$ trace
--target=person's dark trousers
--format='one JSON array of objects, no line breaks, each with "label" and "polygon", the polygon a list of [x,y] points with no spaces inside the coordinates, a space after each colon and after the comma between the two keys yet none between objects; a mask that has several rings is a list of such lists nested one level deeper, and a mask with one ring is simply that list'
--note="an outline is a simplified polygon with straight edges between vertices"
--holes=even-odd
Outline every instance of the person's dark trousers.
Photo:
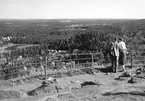
[{"label": "person's dark trousers", "polygon": [[116,73],[118,69],[118,56],[113,56],[112,59],[112,68],[114,73]]}]

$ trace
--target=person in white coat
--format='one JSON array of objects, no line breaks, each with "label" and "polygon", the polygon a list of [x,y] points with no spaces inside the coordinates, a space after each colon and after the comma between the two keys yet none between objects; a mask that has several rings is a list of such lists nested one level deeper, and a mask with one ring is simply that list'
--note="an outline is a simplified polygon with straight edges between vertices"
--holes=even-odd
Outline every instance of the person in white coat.
[{"label": "person in white coat", "polygon": [[119,63],[122,67],[125,72],[126,70],[125,66],[126,60],[126,58],[127,50],[125,42],[124,43],[123,38],[119,38],[119,44],[118,42],[119,46],[119,55],[120,53],[119,58]]}]

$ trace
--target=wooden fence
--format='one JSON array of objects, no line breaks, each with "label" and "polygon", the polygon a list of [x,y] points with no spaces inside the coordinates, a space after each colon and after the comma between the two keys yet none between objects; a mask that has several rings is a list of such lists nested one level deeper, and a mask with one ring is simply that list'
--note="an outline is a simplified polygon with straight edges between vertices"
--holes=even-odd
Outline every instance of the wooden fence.
[{"label": "wooden fence", "polygon": [[[24,77],[28,77],[32,76],[41,75],[45,76],[46,79],[47,77],[47,75],[53,73],[60,72],[64,72],[76,70],[84,68],[103,68],[110,65],[111,62],[109,60],[111,59],[105,60],[103,54],[101,53],[80,53],[78,54],[48,54],[44,56],[37,56],[29,58],[22,58],[14,59],[8,62],[1,62],[0,67],[0,79],[3,80],[8,80],[12,79],[12,80],[16,79],[20,79]],[[143,66],[141,67],[145,66],[145,53],[140,53],[130,52],[127,56],[127,61],[126,66],[134,67]]]}]

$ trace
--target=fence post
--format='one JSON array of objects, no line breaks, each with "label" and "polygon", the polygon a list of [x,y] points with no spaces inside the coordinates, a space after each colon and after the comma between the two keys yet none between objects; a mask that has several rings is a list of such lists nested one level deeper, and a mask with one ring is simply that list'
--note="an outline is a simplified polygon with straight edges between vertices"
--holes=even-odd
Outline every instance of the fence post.
[{"label": "fence post", "polygon": [[45,62],[46,62],[45,65],[45,81],[47,78],[47,57],[46,55]]},{"label": "fence post", "polygon": [[93,69],[94,60],[93,53],[91,53],[92,61],[92,67]]},{"label": "fence post", "polygon": [[131,51],[131,69],[133,66],[133,56]]}]

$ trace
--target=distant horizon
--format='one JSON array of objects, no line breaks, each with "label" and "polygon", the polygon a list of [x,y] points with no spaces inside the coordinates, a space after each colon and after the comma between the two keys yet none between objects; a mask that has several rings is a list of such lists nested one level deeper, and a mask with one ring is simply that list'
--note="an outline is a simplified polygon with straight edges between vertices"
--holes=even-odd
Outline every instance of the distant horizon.
[{"label": "distant horizon", "polygon": [[38,19],[34,18],[27,18],[29,19],[23,18],[8,18],[10,19],[6,18],[0,18],[0,20],[144,20],[145,18],[36,18]]}]

